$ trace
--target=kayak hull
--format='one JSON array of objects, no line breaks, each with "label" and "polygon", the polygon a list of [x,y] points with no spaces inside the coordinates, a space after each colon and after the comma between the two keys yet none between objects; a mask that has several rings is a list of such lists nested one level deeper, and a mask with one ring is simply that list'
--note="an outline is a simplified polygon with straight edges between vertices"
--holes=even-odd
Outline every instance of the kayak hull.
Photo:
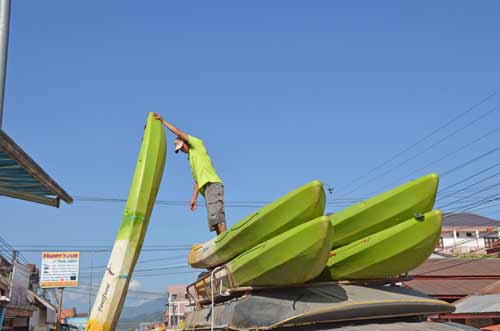
[{"label": "kayak hull", "polygon": [[314,220],[298,226],[259,245],[246,252],[229,262],[226,266],[231,275],[233,286],[278,286],[300,284],[308,281],[318,276],[324,268],[329,256],[329,249],[333,235],[332,226],[327,217],[323,216]]},{"label": "kayak hull", "polygon": [[328,215],[334,227],[335,236],[332,247],[334,249],[352,243],[352,242],[396,225],[413,217],[417,214],[422,214],[432,210],[434,205],[439,182],[439,178],[437,174],[432,173],[407,183],[336,213]]},{"label": "kayak hull", "polygon": [[319,278],[321,280],[350,280],[373,279],[400,275],[415,268],[426,260],[432,253],[440,237],[442,221],[442,213],[438,210],[426,213],[421,217],[408,220],[392,227],[366,237],[347,245],[331,251],[326,268]]},{"label": "kayak hull", "polygon": [[326,197],[321,182],[313,181],[291,192],[238,222],[225,232],[204,243],[193,245],[188,257],[188,263],[194,268],[213,268],[223,264],[255,246],[267,240],[283,233],[305,222],[323,215],[325,206]]},{"label": "kayak hull", "polygon": [[160,122],[154,119],[152,113],[149,113],[136,168],[121,224],[111,254],[105,273],[86,327],[86,331],[102,331],[115,330],[125,299],[132,274],[139,255],[162,177],[165,163],[166,146],[164,130]]},{"label": "kayak hull", "polygon": [[269,287],[302,284],[318,276],[323,270],[329,255],[329,249],[333,235],[331,223],[325,215],[307,222],[258,245],[222,266],[215,269],[209,274],[188,287],[189,293],[193,287],[197,298],[201,301],[209,299],[212,293],[212,286],[214,286],[213,294],[223,293],[230,289],[245,287]]},{"label": "kayak hull", "polygon": [[[407,317],[418,317],[424,319],[426,316],[453,312],[455,308],[450,304],[427,296],[413,290],[396,286],[370,286],[342,285],[331,283],[316,283],[295,287],[290,287],[256,290],[242,298],[236,298],[214,306],[208,305],[204,308],[189,312],[186,317],[185,330],[210,330],[213,315],[214,330],[263,330],[286,329],[295,330],[301,326],[306,330],[322,330],[326,327],[317,326],[321,323],[338,323],[362,321],[376,323],[385,318]],[[373,330],[382,330],[378,328]]]}]

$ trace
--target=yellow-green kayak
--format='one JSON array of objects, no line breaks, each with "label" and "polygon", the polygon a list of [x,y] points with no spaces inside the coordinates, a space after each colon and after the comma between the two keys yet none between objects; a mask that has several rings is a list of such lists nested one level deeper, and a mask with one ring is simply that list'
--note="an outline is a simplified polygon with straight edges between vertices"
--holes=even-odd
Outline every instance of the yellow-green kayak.
[{"label": "yellow-green kayak", "polygon": [[105,273],[86,327],[86,331],[107,331],[116,329],[116,325],[122,309],[131,276],[141,249],[164,169],[166,149],[165,135],[161,123],[153,118],[152,113],[149,113],[137,164],[122,220]]},{"label": "yellow-green kayak", "polygon": [[440,237],[442,221],[441,211],[435,210],[415,218],[410,219],[391,227],[331,251],[326,268],[318,279],[325,280],[347,280],[374,279],[400,275],[414,269],[426,260],[432,253]]},{"label": "yellow-green kayak", "polygon": [[334,238],[332,248],[336,248],[348,244],[372,234],[391,227],[411,218],[417,214],[422,214],[432,210],[435,202],[439,179],[438,174],[432,173],[404,184],[400,186],[333,214],[328,215],[334,228]]},{"label": "yellow-green kayak", "polygon": [[280,286],[301,284],[315,278],[323,271],[329,255],[329,249],[333,235],[331,223],[326,216],[322,216],[295,227],[260,244],[245,252],[221,267],[213,270],[213,283],[210,273],[187,288],[194,287],[198,299],[204,300],[211,297],[211,282],[215,285],[214,293],[245,286]]},{"label": "yellow-green kayak", "polygon": [[263,242],[317,217],[323,215],[325,206],[325,194],[321,182],[316,180],[309,183],[289,193],[243,219],[231,227],[227,231],[204,243],[193,245],[188,257],[188,263],[194,268],[212,268],[227,262],[244,252]]}]

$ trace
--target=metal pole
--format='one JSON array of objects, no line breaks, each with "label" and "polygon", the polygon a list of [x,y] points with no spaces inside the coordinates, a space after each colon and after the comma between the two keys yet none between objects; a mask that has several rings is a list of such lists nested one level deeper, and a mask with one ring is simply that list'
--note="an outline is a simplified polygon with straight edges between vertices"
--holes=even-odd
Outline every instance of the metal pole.
[{"label": "metal pole", "polygon": [[9,34],[10,12],[10,0],[0,0],[0,128],[2,127],[3,121],[4,100],[5,90],[7,63],[8,44]]}]

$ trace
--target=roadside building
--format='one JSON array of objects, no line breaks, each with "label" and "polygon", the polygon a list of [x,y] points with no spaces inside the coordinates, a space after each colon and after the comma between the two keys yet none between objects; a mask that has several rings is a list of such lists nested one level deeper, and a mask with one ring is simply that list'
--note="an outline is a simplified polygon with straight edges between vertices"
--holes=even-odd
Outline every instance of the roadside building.
[{"label": "roadside building", "polygon": [[32,316],[29,321],[29,327],[30,331],[47,331],[56,323],[57,319],[57,308],[47,300],[41,297],[30,291],[29,294],[31,298],[30,300],[34,308]]},{"label": "roadside building", "polygon": [[482,289],[478,292],[464,298],[455,303],[456,309],[452,314],[444,314],[440,315],[440,319],[444,319],[451,321],[469,325],[474,327],[483,328],[491,330],[500,329],[500,281],[498,281]]},{"label": "roadside building", "polygon": [[496,258],[480,259],[441,258],[437,259],[430,259],[408,274],[414,279],[403,283],[404,286],[417,290],[431,296],[451,303],[470,295],[477,293],[486,287],[491,285],[496,282],[500,281],[500,259]]},{"label": "roadside building", "polygon": [[463,213],[451,214],[444,214],[441,236],[436,251],[453,256],[468,255],[479,255],[486,254],[486,249],[492,247],[499,238],[500,232],[500,221],[486,217],[470,213]]},{"label": "roadside building", "polygon": [[186,285],[172,285],[167,287],[167,298],[168,296],[165,312],[165,323],[168,328],[177,328],[182,325],[185,319],[185,314],[193,310],[193,307],[189,306],[189,302],[188,295],[186,289]]}]

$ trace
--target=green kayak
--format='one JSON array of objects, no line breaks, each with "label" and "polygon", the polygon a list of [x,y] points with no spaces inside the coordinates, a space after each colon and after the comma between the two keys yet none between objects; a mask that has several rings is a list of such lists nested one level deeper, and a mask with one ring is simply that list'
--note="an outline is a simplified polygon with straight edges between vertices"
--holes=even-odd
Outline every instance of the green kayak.
[{"label": "green kayak", "polygon": [[[264,286],[280,286],[301,284],[317,277],[323,270],[328,259],[333,235],[331,223],[325,215],[307,222],[270,239],[252,248],[226,264],[213,271],[214,283],[216,287],[215,292],[221,293],[227,290],[245,286],[259,287]],[[210,275],[208,275],[188,287],[194,287],[198,298],[204,299],[210,297]]]},{"label": "green kayak", "polygon": [[325,206],[325,195],[321,181],[313,181],[291,192],[243,219],[221,234],[207,242],[193,245],[187,262],[194,268],[212,268],[225,263],[242,253],[263,242],[316,217],[323,215]]},{"label": "green kayak", "polygon": [[165,161],[166,145],[164,131],[160,121],[153,119],[153,113],[149,113],[140,151],[132,183],[119,230],[110,256],[109,261],[98,292],[85,331],[104,331],[115,330],[126,296],[130,279],[142,246],[163,173]]},{"label": "green kayak", "polygon": [[433,173],[409,182],[398,187],[338,212],[330,215],[329,216],[334,228],[335,237],[333,242],[332,249],[345,245],[369,235],[391,227],[412,217],[417,214],[425,213],[431,210],[434,206],[439,180],[438,174]]},{"label": "green kayak", "polygon": [[347,245],[331,251],[326,268],[318,279],[324,280],[348,280],[373,279],[400,275],[414,269],[426,260],[432,253],[440,237],[442,218],[441,211],[435,210],[415,218],[402,222],[392,227],[366,237]]}]

